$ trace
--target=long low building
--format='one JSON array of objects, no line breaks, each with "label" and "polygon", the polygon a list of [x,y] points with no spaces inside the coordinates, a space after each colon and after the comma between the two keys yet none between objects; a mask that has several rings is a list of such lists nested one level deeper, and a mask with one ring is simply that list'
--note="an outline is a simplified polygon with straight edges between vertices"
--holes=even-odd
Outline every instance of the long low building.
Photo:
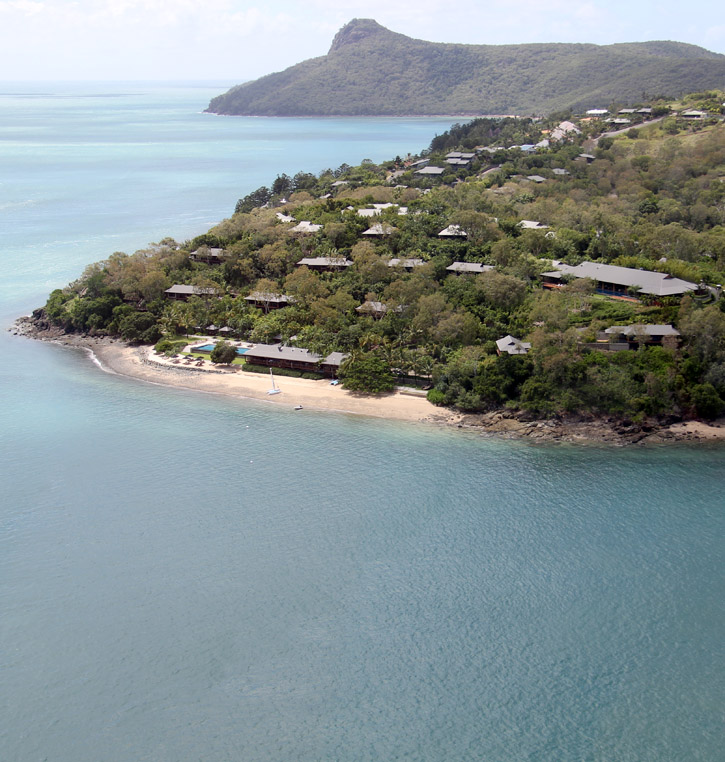
[{"label": "long low building", "polygon": [[667,339],[677,342],[682,334],[670,324],[633,324],[625,326],[612,326],[606,329],[602,333],[609,339],[618,339],[623,340],[635,345],[641,342],[649,344],[662,344],[665,339]]},{"label": "long low building", "polygon": [[636,293],[662,297],[683,295],[688,292],[697,290],[698,285],[663,273],[591,262],[584,262],[576,266],[572,266],[554,261],[555,270],[541,274],[546,287],[556,287],[562,285],[564,276],[576,278],[588,278],[595,281],[597,292],[612,296],[628,296],[630,289],[637,289]]},{"label": "long low building", "polygon": [[213,288],[203,288],[191,285],[183,284],[176,284],[164,291],[167,296],[167,298],[184,301],[193,296],[211,296],[216,295],[217,291]]},{"label": "long low building", "polygon": [[419,258],[391,258],[388,262],[388,267],[399,267],[404,269],[410,273],[414,268],[423,266],[427,263]]},{"label": "long low building", "polygon": [[342,362],[347,358],[347,354],[339,352],[332,352],[324,358],[306,349],[278,344],[272,345],[258,344],[244,353],[244,360],[252,364],[273,367],[286,368],[309,372],[321,372],[332,376],[336,375]]},{"label": "long low building", "polygon": [[275,293],[254,291],[244,298],[250,304],[261,308],[266,311],[281,308],[296,302],[294,297],[288,295]]},{"label": "long low building", "polygon": [[494,266],[480,263],[462,262],[456,261],[446,268],[447,271],[457,273],[481,273],[490,271],[494,269]]},{"label": "long low building", "polygon": [[312,270],[321,271],[337,271],[352,266],[354,262],[344,257],[310,257],[299,260],[295,266],[305,266]]}]

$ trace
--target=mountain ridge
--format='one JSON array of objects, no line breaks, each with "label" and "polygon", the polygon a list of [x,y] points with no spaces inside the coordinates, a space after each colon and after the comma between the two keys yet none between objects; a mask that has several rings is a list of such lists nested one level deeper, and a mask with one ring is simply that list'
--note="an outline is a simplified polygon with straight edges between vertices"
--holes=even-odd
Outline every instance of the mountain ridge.
[{"label": "mountain ridge", "polygon": [[516,45],[477,45],[427,42],[389,30],[371,19],[354,19],[337,32],[326,55],[307,60],[286,69],[237,86],[211,100],[207,111],[216,114],[265,116],[460,115],[503,113],[539,113],[572,107],[606,105],[613,101],[629,104],[641,101],[645,94],[676,96],[684,92],[721,87],[725,84],[725,56],[682,42],[658,41],[613,44],[604,46],[587,43],[535,43]]}]

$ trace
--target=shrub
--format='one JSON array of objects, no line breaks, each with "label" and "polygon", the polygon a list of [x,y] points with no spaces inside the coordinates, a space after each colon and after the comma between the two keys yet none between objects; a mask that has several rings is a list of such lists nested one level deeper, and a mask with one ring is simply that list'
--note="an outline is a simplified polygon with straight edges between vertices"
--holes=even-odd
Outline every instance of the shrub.
[{"label": "shrub", "polygon": [[210,355],[211,362],[225,364],[230,364],[237,358],[236,348],[227,342],[221,341],[216,344]]},{"label": "shrub", "polygon": [[388,392],[394,389],[395,382],[392,372],[386,363],[380,358],[372,354],[368,354],[348,358],[339,369],[344,388],[353,391],[372,393],[379,393]]},{"label": "shrub", "polygon": [[698,416],[708,419],[716,418],[722,411],[725,404],[713,386],[709,383],[695,385],[692,389],[691,394],[691,399]]},{"label": "shrub", "polygon": [[175,354],[183,349],[186,344],[186,340],[174,340],[166,337],[159,340],[156,344],[154,348],[157,353],[170,355]]},{"label": "shrub", "polygon": [[435,405],[443,405],[445,401],[446,397],[443,391],[435,388],[429,390],[427,394],[427,400]]}]

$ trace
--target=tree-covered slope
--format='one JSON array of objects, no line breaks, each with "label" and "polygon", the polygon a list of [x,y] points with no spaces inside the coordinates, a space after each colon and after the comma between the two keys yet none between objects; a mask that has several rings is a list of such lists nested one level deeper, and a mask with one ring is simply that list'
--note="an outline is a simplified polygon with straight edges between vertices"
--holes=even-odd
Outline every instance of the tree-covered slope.
[{"label": "tree-covered slope", "polygon": [[569,107],[605,106],[612,101],[637,103],[645,94],[675,96],[685,92],[725,86],[725,56],[688,44],[665,41],[600,46],[589,44],[473,45],[432,43],[389,31],[372,20],[353,20],[338,32],[327,55],[302,62],[290,68],[235,87],[211,101],[208,111],[219,114],[296,116],[317,115],[352,115],[541,113]]},{"label": "tree-covered slope", "polygon": [[[164,240],[130,256],[119,252],[88,268],[76,282],[53,292],[44,308],[35,312],[35,327],[156,344],[158,351],[173,354],[189,343],[188,334],[205,335],[222,326],[229,335],[255,343],[284,343],[325,356],[334,351],[350,355],[340,374],[347,389],[380,391],[394,383],[429,387],[429,401],[468,412],[508,409],[539,417],[571,413],[617,417],[635,421],[717,416],[725,410],[725,294],[725,203],[725,122],[713,108],[708,118],[693,120],[673,115],[613,136],[602,135],[606,122],[578,120],[579,131],[532,152],[520,150],[521,141],[537,143],[560,119],[478,119],[433,139],[427,159],[446,170],[436,177],[417,174],[415,156],[321,172],[281,176],[238,201],[234,215],[192,241]],[[585,262],[669,275],[694,286],[684,295],[661,296],[631,288],[614,296],[588,278],[565,277],[554,288],[548,279],[555,260],[573,267]],[[725,92],[691,94],[680,106],[720,107]],[[607,329],[633,326],[633,350],[609,343]],[[447,151],[479,145],[468,165],[446,165]],[[531,346],[527,354],[498,354],[499,341],[511,336]],[[650,343],[645,326],[675,328],[680,337]],[[169,298],[172,285],[194,286],[197,292],[185,301]],[[333,259],[333,272],[317,272],[317,257]],[[278,310],[270,305],[275,294],[288,297]],[[388,229],[370,237],[375,221]],[[452,226],[459,228],[461,235],[441,234]]]}]

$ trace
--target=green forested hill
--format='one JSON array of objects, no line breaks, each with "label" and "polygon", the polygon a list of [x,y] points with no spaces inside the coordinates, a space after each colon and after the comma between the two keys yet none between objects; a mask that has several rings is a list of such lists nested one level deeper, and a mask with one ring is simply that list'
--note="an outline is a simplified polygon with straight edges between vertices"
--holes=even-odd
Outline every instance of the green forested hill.
[{"label": "green forested hill", "polygon": [[606,106],[611,102],[634,103],[656,95],[674,96],[696,90],[725,86],[725,57],[696,46],[675,42],[661,41],[603,46],[584,44],[465,45],[426,42],[389,31],[372,20],[355,19],[338,32],[327,55],[302,62],[285,70],[236,87],[210,101],[209,111],[218,114],[298,116],[315,115],[396,115],[542,113],[565,108]]},{"label": "green forested hill", "polygon": [[[207,335],[222,325],[230,336],[262,344],[282,342],[325,356],[334,351],[350,354],[340,374],[347,389],[373,391],[411,383],[429,387],[429,401],[469,412],[506,408],[538,416],[572,412],[629,418],[714,417],[725,411],[725,153],[725,122],[716,115],[693,121],[673,115],[615,136],[602,136],[603,121],[578,122],[581,131],[527,153],[513,143],[539,141],[559,120],[478,119],[435,138],[426,158],[445,172],[435,176],[417,174],[417,162],[397,157],[378,165],[370,161],[313,174],[282,175],[238,201],[234,215],[192,241],[164,240],[130,256],[119,252],[88,268],[78,280],[54,292],[35,317],[36,327],[157,344],[157,351],[174,354],[189,343],[188,334]],[[613,266],[687,281],[691,289],[663,296],[632,287],[614,294],[594,280],[566,276],[553,288],[549,279],[555,261],[569,265]],[[606,331],[619,325],[634,329],[633,350],[609,344]],[[480,145],[467,165],[446,164],[446,151]],[[691,94],[682,105],[722,104],[725,92]],[[649,342],[646,326],[676,328],[678,340]],[[527,354],[498,353],[499,341],[512,337],[531,346]],[[171,286],[193,287],[187,301],[171,298]],[[318,272],[318,257],[331,260],[332,271]],[[277,310],[270,305],[282,294],[288,301]]]}]

